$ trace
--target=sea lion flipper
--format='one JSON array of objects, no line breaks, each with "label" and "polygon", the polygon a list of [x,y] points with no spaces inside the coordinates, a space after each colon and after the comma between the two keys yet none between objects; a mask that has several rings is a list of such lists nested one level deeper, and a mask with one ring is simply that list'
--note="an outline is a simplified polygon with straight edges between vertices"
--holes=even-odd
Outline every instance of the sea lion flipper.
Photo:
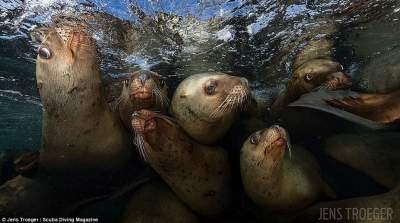
[{"label": "sea lion flipper", "polygon": [[332,105],[330,104],[343,104],[342,100],[345,98],[349,98],[349,99],[348,100],[352,101],[350,98],[362,98],[361,100],[365,101],[369,98],[372,102],[374,98],[369,95],[360,94],[356,92],[348,90],[340,90],[332,91],[325,89],[318,89],[320,90],[305,94],[296,101],[288,105],[289,108],[293,107],[313,109],[329,113],[336,116],[371,129],[382,129],[391,128],[386,123],[378,122],[374,119],[368,118],[367,119],[368,115],[376,115],[376,110],[364,110],[362,115],[348,111]]},{"label": "sea lion flipper", "polygon": [[326,103],[332,106],[346,111],[357,115],[370,120],[382,123],[384,123],[385,117],[385,113],[381,112],[377,112],[384,104],[384,96],[375,94],[363,94],[359,96],[361,97],[356,97],[352,96],[339,99],[327,100]]}]

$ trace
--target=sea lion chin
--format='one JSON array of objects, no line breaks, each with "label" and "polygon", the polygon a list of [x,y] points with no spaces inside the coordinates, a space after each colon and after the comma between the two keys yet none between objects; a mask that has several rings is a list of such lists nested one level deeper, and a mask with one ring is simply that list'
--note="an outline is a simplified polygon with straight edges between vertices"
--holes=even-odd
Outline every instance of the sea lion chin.
[{"label": "sea lion chin", "polygon": [[240,165],[242,180],[245,192],[255,203],[261,207],[274,212],[285,212],[303,209],[324,196],[329,197],[335,197],[334,193],[327,184],[323,181],[319,175],[319,167],[316,161],[310,153],[300,147],[296,147],[292,150],[288,134],[285,129],[279,126],[274,126],[257,132],[250,136],[243,145],[240,158]]},{"label": "sea lion chin", "polygon": [[187,136],[185,132],[170,118],[164,115],[147,110],[140,110],[133,114],[132,119],[132,127],[134,131],[136,144],[145,161],[154,169],[184,203],[196,212],[205,217],[217,217],[228,209],[230,200],[230,168],[227,154],[222,148],[206,146],[197,143]]},{"label": "sea lion chin", "polygon": [[171,103],[170,112],[176,119],[179,124],[187,133],[191,137],[197,141],[204,144],[212,144],[223,137],[232,124],[240,110],[244,108],[249,101],[250,93],[248,82],[245,78],[237,77],[222,73],[203,73],[193,75],[182,81],[176,90]]}]

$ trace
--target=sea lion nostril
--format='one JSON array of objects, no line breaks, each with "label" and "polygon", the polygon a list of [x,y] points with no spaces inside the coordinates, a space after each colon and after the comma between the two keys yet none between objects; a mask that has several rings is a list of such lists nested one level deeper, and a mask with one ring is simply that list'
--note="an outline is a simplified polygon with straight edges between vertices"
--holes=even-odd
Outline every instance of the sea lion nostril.
[{"label": "sea lion nostril", "polygon": [[140,115],[138,111],[134,111],[136,112],[133,112],[131,116],[133,117],[131,118],[139,117],[139,115]]}]

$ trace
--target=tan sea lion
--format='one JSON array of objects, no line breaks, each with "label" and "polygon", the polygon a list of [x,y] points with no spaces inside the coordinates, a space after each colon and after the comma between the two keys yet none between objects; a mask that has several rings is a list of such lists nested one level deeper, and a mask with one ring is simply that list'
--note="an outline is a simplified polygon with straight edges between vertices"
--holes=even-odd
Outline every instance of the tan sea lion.
[{"label": "tan sea lion", "polygon": [[38,51],[36,66],[36,77],[43,108],[42,147],[40,153],[40,161],[39,168],[49,175],[65,178],[70,177],[73,182],[80,185],[86,185],[96,184],[105,187],[127,180],[125,176],[119,178],[125,170],[130,169],[129,173],[134,172],[132,167],[135,162],[133,158],[132,145],[129,137],[119,119],[112,112],[105,101],[97,59],[96,45],[94,39],[86,32],[84,27],[77,24],[74,26],[58,24],[45,30],[41,30],[44,35],[40,36],[42,41]]},{"label": "tan sea lion", "polygon": [[240,157],[240,165],[242,180],[245,192],[255,203],[267,210],[278,212],[288,212],[302,209],[322,198],[332,198],[336,195],[331,189],[321,178],[319,174],[319,165],[312,155],[307,151],[299,147],[292,148],[286,130],[276,125],[271,127],[257,132],[250,136],[243,145]]},{"label": "tan sea lion", "polygon": [[119,113],[121,119],[124,125],[127,129],[131,129],[131,116],[133,112],[138,110],[145,109],[167,112],[169,104],[169,100],[167,94],[167,87],[164,81],[160,75],[154,72],[149,71],[145,70],[141,70],[131,73],[128,80],[123,81],[123,85],[122,90],[118,99],[113,103],[115,103],[114,107]]},{"label": "tan sea lion", "polygon": [[358,170],[373,178],[377,182],[390,189],[396,187],[400,182],[400,166],[399,162],[400,158],[400,153],[399,149],[400,145],[400,133],[396,132],[371,132],[373,133],[353,134],[339,134],[328,138],[322,147],[323,151],[338,161]]},{"label": "tan sea lion", "polygon": [[367,119],[378,123],[387,124],[396,122],[400,122],[400,90],[394,92],[386,94],[366,94],[361,93],[358,97],[352,97],[336,98],[331,100],[327,100],[328,104],[335,107],[349,112]]},{"label": "tan sea lion", "polygon": [[304,63],[295,70],[292,76],[287,85],[287,87],[278,97],[271,107],[271,111],[274,115],[278,114],[290,103],[298,99],[302,95],[306,93],[310,92],[318,87],[322,86],[330,90],[343,89],[349,88],[352,84],[350,79],[347,75],[343,73],[343,67],[338,63],[331,60],[323,59],[314,59]]},{"label": "tan sea lion", "polygon": [[217,147],[212,147],[199,144],[186,135],[183,130],[166,116],[146,110],[141,110],[134,113],[132,120],[132,124],[135,134],[137,146],[146,161],[161,177],[167,183],[180,199],[196,212],[207,217],[215,217],[226,211],[230,204],[230,195],[231,190],[230,181],[231,175],[228,160],[228,156],[224,149]]},{"label": "tan sea lion", "polygon": [[192,211],[179,200],[172,190],[165,183],[158,181],[152,181],[140,187],[132,196],[131,196],[122,216],[121,223],[162,223],[166,222],[171,223],[194,223],[199,222],[197,218]]},{"label": "tan sea lion", "polygon": [[297,215],[292,222],[299,223],[319,222],[350,223],[396,223],[400,221],[400,187],[399,186],[386,193],[372,196],[364,197],[350,198],[350,199],[319,203],[307,209],[303,212]]},{"label": "tan sea lion", "polygon": [[246,105],[250,96],[250,91],[248,85],[248,81],[244,78],[237,77],[222,73],[202,73],[190,76],[181,82],[176,90],[171,103],[170,112],[176,119],[178,123],[187,133],[190,136],[197,141],[204,144],[212,144],[223,137],[232,124],[239,111]]}]

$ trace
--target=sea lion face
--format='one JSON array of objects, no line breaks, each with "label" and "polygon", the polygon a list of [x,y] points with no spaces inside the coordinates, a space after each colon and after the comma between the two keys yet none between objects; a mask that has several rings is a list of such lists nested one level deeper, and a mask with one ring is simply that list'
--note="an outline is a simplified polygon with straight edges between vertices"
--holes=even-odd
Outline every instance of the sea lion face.
[{"label": "sea lion face", "polygon": [[271,127],[257,132],[256,132],[249,137],[244,144],[242,148],[242,153],[248,153],[253,159],[255,165],[265,165],[275,167],[283,159],[286,149],[289,149],[289,154],[291,148],[290,141],[287,133],[285,129],[279,126],[275,125]]},{"label": "sea lion face", "polygon": [[129,82],[126,82],[129,93],[130,100],[137,103],[142,104],[139,102],[155,101],[161,104],[168,104],[167,92],[167,88],[164,81],[160,75],[154,72],[143,70],[132,73]]},{"label": "sea lion face", "polygon": [[[324,59],[317,59],[305,63],[296,69],[291,79],[288,84],[288,89],[287,89],[290,94],[294,94],[298,96],[307,93],[320,86],[324,84],[331,89],[334,90],[334,88],[339,89],[351,85],[350,78],[342,72],[343,68],[339,63]],[[336,80],[340,80],[339,82],[335,82]]]},{"label": "sea lion face", "polygon": [[[74,27],[54,27],[38,30],[38,39],[42,42],[38,49],[37,64],[39,64],[39,69],[49,69],[53,72],[60,72],[64,71],[68,68],[73,67],[74,64],[84,61],[89,65],[96,65],[96,48],[94,40],[84,31],[84,27],[78,25]],[[82,67],[77,68],[82,70]]]},{"label": "sea lion face", "polygon": [[38,87],[41,94],[44,105],[58,105],[62,106],[73,92],[79,90],[78,87],[86,87],[100,82],[100,75],[97,69],[96,48],[94,40],[84,31],[84,27],[77,25],[73,27],[68,26],[62,27],[52,27],[38,30],[37,36],[41,42],[38,52],[36,67],[36,74]]},{"label": "sea lion face", "polygon": [[205,73],[207,74],[200,74],[194,75],[184,80],[176,92],[176,96],[180,98],[182,106],[185,106],[189,113],[192,113],[203,121],[213,122],[228,114],[242,109],[246,104],[250,96],[250,92],[247,79],[220,73],[212,74]]}]

